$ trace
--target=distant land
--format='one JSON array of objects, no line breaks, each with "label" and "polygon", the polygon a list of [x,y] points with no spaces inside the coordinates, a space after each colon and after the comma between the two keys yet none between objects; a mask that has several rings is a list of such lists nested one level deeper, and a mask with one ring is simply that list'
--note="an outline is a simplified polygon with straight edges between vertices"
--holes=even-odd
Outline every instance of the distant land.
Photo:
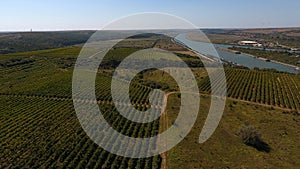
[{"label": "distant land", "polygon": [[[46,31],[10,32],[8,31],[4,32],[0,32],[0,54],[38,50],[45,49],[49,49],[68,46],[85,43],[89,38],[96,30],[71,30],[69,31]],[[300,27],[298,28],[267,28],[245,29],[201,29],[206,35],[212,43],[221,43],[228,44],[233,43],[240,40],[250,40],[265,41],[274,43],[278,43],[289,48],[300,48]],[[119,37],[117,31],[106,31],[110,32],[112,40]],[[201,37],[192,35],[189,38],[196,41],[203,41]]]}]

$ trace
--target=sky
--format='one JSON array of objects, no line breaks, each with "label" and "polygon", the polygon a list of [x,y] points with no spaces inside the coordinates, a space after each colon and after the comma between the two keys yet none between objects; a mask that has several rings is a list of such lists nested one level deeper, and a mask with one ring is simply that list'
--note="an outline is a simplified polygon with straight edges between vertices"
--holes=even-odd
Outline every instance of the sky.
[{"label": "sky", "polygon": [[113,20],[136,13],[147,12],[163,12],[181,17],[191,22],[199,28],[258,28],[281,27],[300,27],[300,0],[179,0],[89,0],[1,0],[0,5],[0,31],[27,31],[31,29],[38,31],[61,30],[98,30]]}]

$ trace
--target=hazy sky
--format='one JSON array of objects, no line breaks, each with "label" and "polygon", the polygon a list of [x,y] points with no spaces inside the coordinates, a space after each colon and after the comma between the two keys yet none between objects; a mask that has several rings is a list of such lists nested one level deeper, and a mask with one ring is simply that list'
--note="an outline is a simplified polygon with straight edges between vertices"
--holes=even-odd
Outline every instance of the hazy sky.
[{"label": "hazy sky", "polygon": [[0,5],[0,31],[27,31],[31,29],[36,30],[64,30],[87,29],[101,29],[101,27],[112,20],[128,15],[141,12],[164,12],[182,17],[190,21],[200,28],[224,28],[275,27],[300,27],[300,0],[208,0],[118,0],[1,0]]}]

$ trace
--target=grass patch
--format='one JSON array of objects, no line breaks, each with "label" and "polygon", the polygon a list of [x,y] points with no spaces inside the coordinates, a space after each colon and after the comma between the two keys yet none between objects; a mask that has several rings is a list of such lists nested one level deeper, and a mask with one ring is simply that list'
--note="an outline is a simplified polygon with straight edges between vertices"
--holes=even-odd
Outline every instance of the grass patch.
[{"label": "grass patch", "polygon": [[[198,138],[209,109],[210,99],[208,98],[201,97],[201,105],[197,120],[192,130],[184,140],[168,152],[168,167],[181,169],[190,168],[297,168],[300,164],[299,155],[300,157],[299,149],[300,147],[298,143],[300,135],[297,129],[299,126],[299,116],[295,116],[287,114],[282,114],[282,111],[278,110],[269,110],[264,107],[249,105],[239,102],[233,104],[233,101],[228,100],[226,106],[221,122],[212,137],[203,144],[198,144]],[[245,145],[241,140],[237,134],[242,126],[246,124],[254,125],[261,132],[262,138],[273,149],[268,153],[259,151],[252,147]],[[174,105],[168,105],[168,116],[170,124],[177,118],[177,110],[174,110]],[[178,98],[176,95],[172,95],[169,102],[173,103],[178,102]]]}]

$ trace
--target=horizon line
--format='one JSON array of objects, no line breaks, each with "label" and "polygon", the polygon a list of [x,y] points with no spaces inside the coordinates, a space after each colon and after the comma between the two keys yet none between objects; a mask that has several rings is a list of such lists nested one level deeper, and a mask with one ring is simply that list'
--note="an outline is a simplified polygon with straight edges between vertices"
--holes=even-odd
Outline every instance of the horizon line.
[{"label": "horizon line", "polygon": [[[190,30],[188,29],[180,28],[177,28],[173,29],[109,29],[105,30],[101,29],[51,29],[47,30],[39,29],[35,30],[31,29],[27,30],[0,30],[0,33],[12,33],[23,32],[21,33],[30,32],[59,32],[78,31],[102,31],[100,30],[107,31],[129,31],[148,30]],[[236,29],[237,30],[258,29],[285,29],[300,28],[300,26],[286,26],[284,27],[281,26],[277,27],[209,27],[195,28],[198,29],[204,30],[206,29],[210,29],[212,30],[217,29],[232,30]]]}]

